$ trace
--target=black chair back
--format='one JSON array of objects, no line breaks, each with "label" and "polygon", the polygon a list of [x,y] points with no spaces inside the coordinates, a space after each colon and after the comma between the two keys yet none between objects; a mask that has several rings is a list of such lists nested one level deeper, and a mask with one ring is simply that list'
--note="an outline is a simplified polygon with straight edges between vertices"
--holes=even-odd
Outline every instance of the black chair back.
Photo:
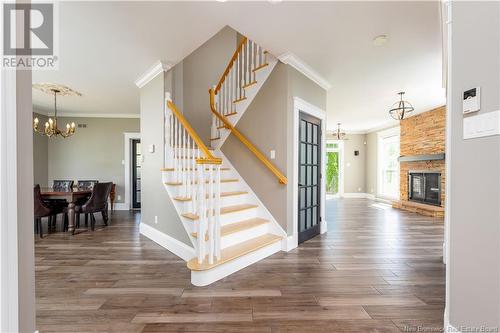
[{"label": "black chair back", "polygon": [[78,180],[77,184],[77,188],[80,190],[92,190],[96,183],[97,185],[98,181],[99,180]]},{"label": "black chair back", "polygon": [[50,215],[52,210],[47,206],[45,204],[41,195],[41,192],[40,185],[38,184],[34,186],[34,217],[37,218],[45,217]]},{"label": "black chair back", "polygon": [[107,183],[96,183],[93,188],[92,193],[89,199],[82,207],[82,212],[87,213],[97,212],[106,210],[107,206],[107,202],[112,186],[112,181]]},{"label": "black chair back", "polygon": [[74,182],[73,180],[54,180],[53,183],[53,190],[59,192],[65,192],[72,191]]}]

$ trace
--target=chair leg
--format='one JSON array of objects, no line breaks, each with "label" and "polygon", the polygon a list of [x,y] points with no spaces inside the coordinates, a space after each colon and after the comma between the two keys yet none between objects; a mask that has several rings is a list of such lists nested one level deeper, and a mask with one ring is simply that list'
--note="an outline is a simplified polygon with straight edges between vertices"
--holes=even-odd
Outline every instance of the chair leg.
[{"label": "chair leg", "polygon": [[39,231],[38,224],[38,218],[34,218],[34,225],[35,233],[36,235]]},{"label": "chair leg", "polygon": [[106,227],[108,224],[108,211],[106,210],[104,210],[101,212],[104,224]]},{"label": "chair leg", "polygon": [[86,213],[85,216],[85,226],[88,227],[88,213]]},{"label": "chair leg", "polygon": [[68,215],[69,214],[65,213],[63,219],[63,232],[67,231],[68,227]]},{"label": "chair leg", "polygon": [[95,229],[95,218],[93,213],[90,213],[90,217],[91,229],[93,232]]},{"label": "chair leg", "polygon": [[38,218],[38,226],[39,234],[40,238],[43,238],[43,233],[42,222],[42,218]]},{"label": "chair leg", "polygon": [[75,225],[77,229],[80,228],[80,215],[79,213],[75,213]]}]

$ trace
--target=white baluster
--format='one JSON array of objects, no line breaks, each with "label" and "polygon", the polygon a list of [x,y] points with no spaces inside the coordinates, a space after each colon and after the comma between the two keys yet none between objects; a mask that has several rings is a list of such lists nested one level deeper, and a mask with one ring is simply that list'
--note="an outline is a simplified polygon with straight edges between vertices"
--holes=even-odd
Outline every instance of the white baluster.
[{"label": "white baluster", "polygon": [[178,152],[177,148],[178,142],[178,134],[177,136],[178,130],[178,125],[179,121],[175,116],[174,119],[174,130],[173,135],[174,135],[173,140],[173,144],[174,164],[174,181],[177,182],[178,180]]},{"label": "white baluster", "polygon": [[191,172],[192,178],[191,180],[192,184],[191,189],[192,207],[192,214],[196,214],[197,203],[196,192],[196,174],[197,176],[196,169],[196,162],[194,157],[196,152],[195,149],[197,149],[196,145],[195,144],[193,140],[193,147],[191,163]]},{"label": "white baluster", "polygon": [[183,197],[187,197],[187,171],[186,173],[188,158],[187,160],[187,155],[188,155],[186,147],[187,147],[186,139],[187,133],[186,129],[183,127],[182,149],[183,153],[182,152],[183,157],[182,162],[182,180],[183,184],[182,187],[183,191],[182,195]]},{"label": "white baluster", "polygon": [[215,188],[215,227],[215,235],[214,239],[215,253],[217,260],[221,260],[221,247],[220,243],[221,239],[221,224],[220,217],[221,183],[221,165],[216,165]]},{"label": "white baluster", "polygon": [[245,55],[247,60],[246,65],[246,70],[248,73],[248,80],[247,84],[249,84],[252,82],[251,71],[251,54],[250,52],[251,42],[248,40],[247,39]]},{"label": "white baluster", "polygon": [[209,264],[213,264],[214,260],[214,240],[215,236],[214,229],[214,209],[215,211],[214,202],[214,185],[213,168],[211,164],[208,165],[209,168],[208,173],[208,179],[209,183],[208,184],[209,188],[208,199],[208,216],[209,248]]},{"label": "white baluster", "polygon": [[198,200],[199,206],[197,235],[198,245],[198,263],[202,264],[205,256],[205,222],[206,216],[205,197],[204,180],[202,164],[199,164],[198,167]]}]

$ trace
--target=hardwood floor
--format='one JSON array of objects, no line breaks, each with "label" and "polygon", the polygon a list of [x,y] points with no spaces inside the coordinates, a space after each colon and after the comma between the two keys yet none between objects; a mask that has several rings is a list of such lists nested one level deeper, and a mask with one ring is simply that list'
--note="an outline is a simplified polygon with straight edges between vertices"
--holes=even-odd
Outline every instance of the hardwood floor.
[{"label": "hardwood floor", "polygon": [[397,210],[365,199],[327,200],[328,233],[308,241],[289,253],[280,252],[208,287],[199,288],[190,285],[190,274],[184,262],[138,233],[139,214],[115,212],[109,227],[101,228],[98,220],[95,232],[83,232],[73,237],[62,233],[54,233],[36,241],[36,271],[37,327],[41,332],[329,332],[388,332],[435,331],[443,325],[445,272],[442,260],[443,221]]}]

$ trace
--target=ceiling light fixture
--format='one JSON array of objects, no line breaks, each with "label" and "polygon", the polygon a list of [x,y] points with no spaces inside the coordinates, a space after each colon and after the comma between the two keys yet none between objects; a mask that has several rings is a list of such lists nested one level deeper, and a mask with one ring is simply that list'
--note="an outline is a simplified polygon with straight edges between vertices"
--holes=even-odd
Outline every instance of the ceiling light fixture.
[{"label": "ceiling light fixture", "polygon": [[381,46],[385,44],[388,40],[388,36],[384,34],[382,35],[376,36],[373,40],[373,45],[376,46]]},{"label": "ceiling light fixture", "polygon": [[413,108],[412,104],[407,101],[403,100],[403,95],[404,97],[405,92],[399,92],[400,97],[400,101],[397,102],[393,104],[393,105],[389,111],[390,116],[394,119],[397,120],[403,120],[407,114],[408,114],[414,111],[414,106]]},{"label": "ceiling light fixture", "polygon": [[47,83],[41,84],[33,84],[33,88],[49,94],[54,94],[54,117],[49,117],[47,122],[45,122],[45,128],[42,130],[39,129],[39,120],[36,116],[33,121],[33,128],[35,132],[50,137],[62,136],[64,138],[71,136],[75,133],[76,126],[74,122],[66,124],[66,130],[64,131],[60,130],[57,125],[57,95],[66,96],[81,96],[80,93],[70,88],[65,86]]},{"label": "ceiling light fixture", "polygon": [[345,132],[341,130],[341,124],[340,121],[337,125],[337,130],[333,133],[336,140],[344,140],[346,136],[346,134]]}]

